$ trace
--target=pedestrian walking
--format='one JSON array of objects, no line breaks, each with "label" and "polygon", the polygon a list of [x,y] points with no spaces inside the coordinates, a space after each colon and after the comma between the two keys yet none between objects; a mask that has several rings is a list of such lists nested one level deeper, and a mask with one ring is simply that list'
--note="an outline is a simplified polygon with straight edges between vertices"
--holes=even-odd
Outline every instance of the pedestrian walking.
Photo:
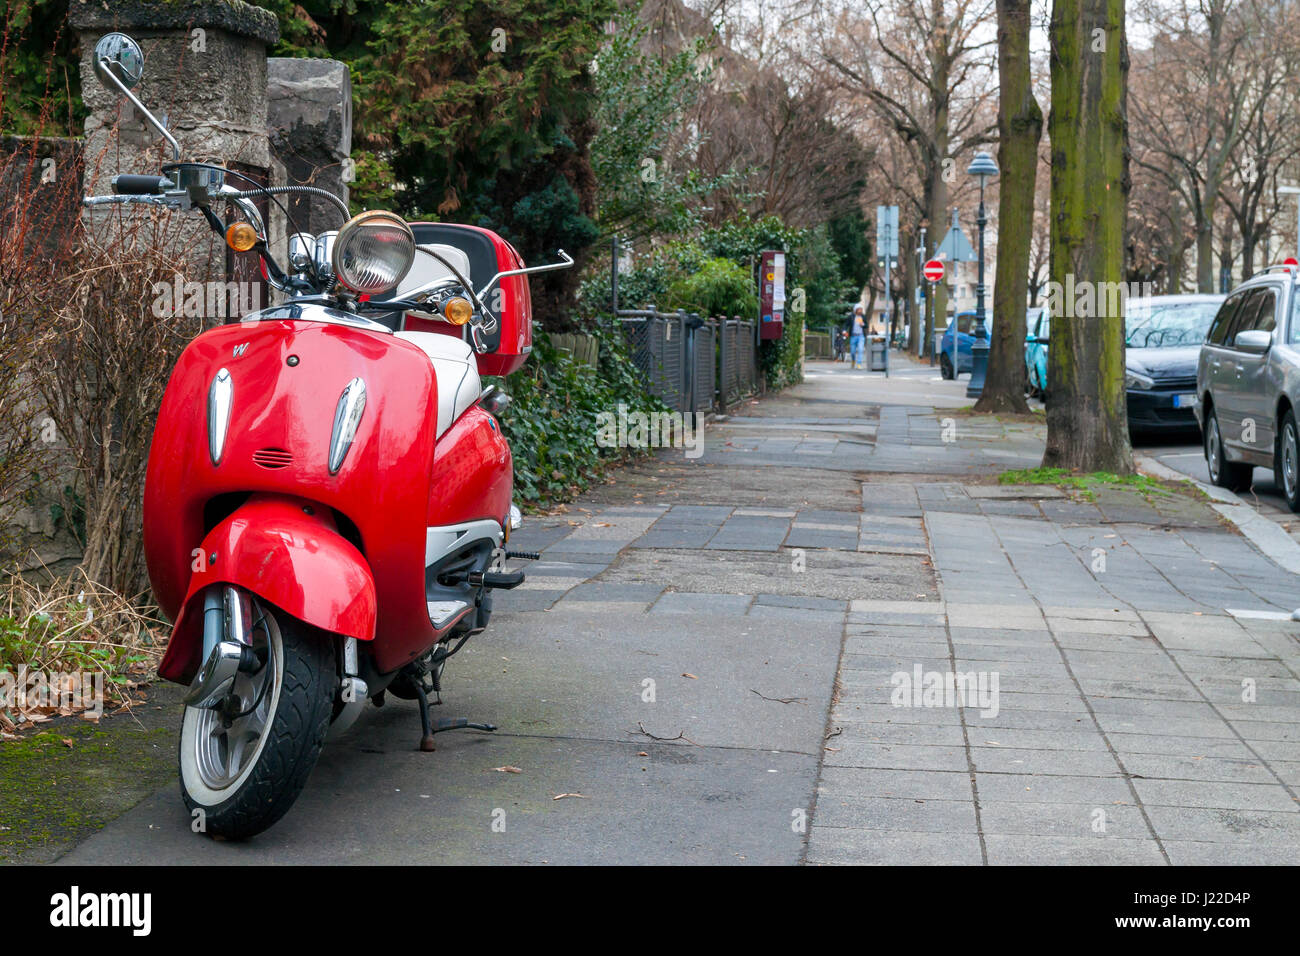
[{"label": "pedestrian walking", "polygon": [[863,306],[855,307],[851,332],[850,347],[852,358],[852,368],[865,367],[865,344],[866,322]]}]

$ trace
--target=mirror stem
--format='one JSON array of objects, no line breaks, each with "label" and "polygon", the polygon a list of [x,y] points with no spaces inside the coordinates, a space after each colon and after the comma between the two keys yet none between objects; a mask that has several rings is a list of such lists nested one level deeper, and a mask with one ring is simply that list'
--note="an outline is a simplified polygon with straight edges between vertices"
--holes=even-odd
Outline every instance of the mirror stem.
[{"label": "mirror stem", "polygon": [[102,75],[111,81],[136,109],[140,111],[144,117],[164,138],[171,145],[174,161],[180,161],[181,153],[178,142],[168,130],[116,75],[112,70],[110,62],[102,58],[100,62]]}]

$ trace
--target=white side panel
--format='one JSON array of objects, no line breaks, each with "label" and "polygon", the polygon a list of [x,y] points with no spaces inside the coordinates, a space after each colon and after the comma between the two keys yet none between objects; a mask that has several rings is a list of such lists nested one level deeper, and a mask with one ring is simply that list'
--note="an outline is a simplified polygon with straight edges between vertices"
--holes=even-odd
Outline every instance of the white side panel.
[{"label": "white side panel", "polygon": [[478,520],[456,525],[428,527],[426,531],[426,567],[431,566],[448,555],[478,540],[489,540],[493,547],[500,547],[502,540],[502,527],[497,522],[489,520]]},{"label": "white side panel", "polygon": [[464,341],[437,333],[404,331],[396,333],[396,337],[409,341],[425,352],[434,368],[437,383],[438,401],[438,418],[436,435],[440,437],[477,399],[481,391],[481,382],[472,348]]}]

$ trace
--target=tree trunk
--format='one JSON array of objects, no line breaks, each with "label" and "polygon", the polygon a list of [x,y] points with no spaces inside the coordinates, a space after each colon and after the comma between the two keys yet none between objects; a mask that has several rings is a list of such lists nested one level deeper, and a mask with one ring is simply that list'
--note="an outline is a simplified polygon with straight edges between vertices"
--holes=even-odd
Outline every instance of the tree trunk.
[{"label": "tree trunk", "polygon": [[1208,199],[1203,204],[1198,216],[1196,240],[1197,256],[1197,293],[1212,294],[1215,290],[1213,256],[1213,219],[1217,203]]},{"label": "tree trunk", "polygon": [[1030,0],[998,0],[998,48],[1000,88],[998,124],[1000,177],[1004,185],[999,192],[998,223],[998,252],[993,296],[994,322],[984,389],[974,409],[981,412],[1029,412],[1025,397],[1026,373],[1024,355],[1029,262],[1034,212],[1035,180],[1043,118],[1033,93],[1030,65]]},{"label": "tree trunk", "polygon": [[1125,0],[1054,0],[1051,19],[1051,111],[1049,121],[1051,152],[1051,279],[1061,290],[1070,276],[1074,290],[1092,290],[1095,309],[1075,308],[1077,300],[1060,302],[1061,310],[1054,314],[1048,351],[1048,434],[1043,465],[1087,472],[1133,473],[1133,462],[1126,417],[1123,297],[1113,293],[1123,281],[1125,210],[1129,184],[1126,155],[1126,77],[1128,61],[1124,28]]}]

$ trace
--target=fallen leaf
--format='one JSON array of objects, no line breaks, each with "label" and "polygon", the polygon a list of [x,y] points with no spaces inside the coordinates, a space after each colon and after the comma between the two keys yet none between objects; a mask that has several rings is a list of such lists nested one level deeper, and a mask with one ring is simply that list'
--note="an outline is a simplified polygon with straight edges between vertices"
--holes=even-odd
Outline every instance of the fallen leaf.
[{"label": "fallen leaf", "polygon": [[643,751],[637,753],[637,756],[642,757],[649,757],[648,752]]},{"label": "fallen leaf", "polygon": [[492,768],[495,772],[518,774],[523,773],[522,769],[514,766],[506,765]]},{"label": "fallen leaf", "polygon": [[73,739],[69,738],[62,738],[61,741],[66,748],[72,749],[74,745]]},{"label": "fallen leaf", "polygon": [[586,795],[579,793],[561,793],[552,798],[554,800],[558,800],[568,798],[575,798],[590,799]]},{"label": "fallen leaf", "polygon": [[688,672],[684,672],[681,676],[685,678],[694,679],[698,679],[697,676]]}]

